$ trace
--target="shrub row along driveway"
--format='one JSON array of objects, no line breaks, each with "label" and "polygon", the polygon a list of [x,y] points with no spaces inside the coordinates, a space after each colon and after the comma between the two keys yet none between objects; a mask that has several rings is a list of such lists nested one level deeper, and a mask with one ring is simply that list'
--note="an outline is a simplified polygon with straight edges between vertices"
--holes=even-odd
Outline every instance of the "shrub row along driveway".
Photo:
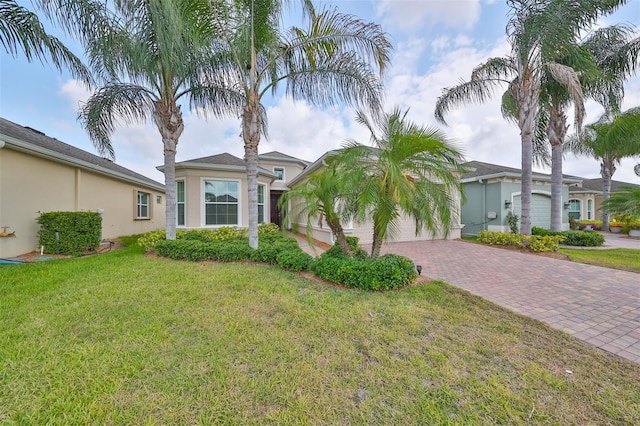
[{"label": "shrub row along driveway", "polygon": [[423,267],[422,274],[434,279],[442,280],[473,293],[522,315],[537,319],[607,351],[636,362],[640,363],[640,274],[581,264],[456,240],[452,241],[428,241],[404,243],[388,243],[383,246],[383,252],[404,255]]}]

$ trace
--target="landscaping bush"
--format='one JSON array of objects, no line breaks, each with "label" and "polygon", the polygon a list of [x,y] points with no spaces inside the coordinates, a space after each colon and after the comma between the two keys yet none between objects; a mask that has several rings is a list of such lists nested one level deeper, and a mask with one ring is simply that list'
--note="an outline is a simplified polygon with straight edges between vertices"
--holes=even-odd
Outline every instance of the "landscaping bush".
[{"label": "landscaping bush", "polygon": [[593,247],[602,245],[606,239],[601,234],[591,231],[569,231],[555,232],[541,228],[535,227],[532,230],[532,234],[536,235],[551,236],[561,236],[565,238],[561,240],[561,244],[571,246],[584,246]]},{"label": "landscaping bush", "polygon": [[265,242],[264,241],[260,243],[258,248],[251,253],[250,259],[253,261],[266,263],[274,265],[278,264],[277,258],[280,253],[291,250],[299,249],[296,241],[294,246],[287,241]]},{"label": "landscaping bush", "polygon": [[264,222],[258,225],[258,232],[259,236],[265,235],[268,234],[274,234],[281,233],[281,231],[278,225],[273,223],[270,223]]},{"label": "landscaping bush", "polygon": [[296,271],[307,271],[313,259],[313,257],[299,249],[297,250],[287,250],[282,252],[277,255],[277,264],[282,267],[289,270]]},{"label": "landscaping bush", "polygon": [[405,257],[392,254],[388,254],[376,259],[362,259],[343,257],[336,257],[325,253],[311,263],[310,269],[313,273],[321,278],[353,288],[376,291],[398,288],[408,284],[417,277],[415,266],[411,260]]},{"label": "landscaping bush", "polygon": [[[369,258],[369,254],[363,249],[359,245],[359,237],[348,236],[346,237],[347,243],[352,253],[353,257],[359,259],[364,260]],[[328,256],[332,257],[343,258],[347,257],[338,242],[335,242],[334,245],[325,252]]]},{"label": "landscaping bush", "polygon": [[146,233],[139,237],[137,242],[140,246],[144,247],[147,252],[154,251],[155,247],[158,242],[166,239],[166,232],[163,228],[158,230],[152,231]]},{"label": "landscaping bush", "polygon": [[564,245],[575,246],[579,246],[592,247],[601,246],[605,240],[604,236],[596,232],[592,231],[586,231],[580,232],[572,231],[570,232],[566,232],[566,238],[563,242]]},{"label": "landscaping bush", "polygon": [[253,250],[250,247],[246,241],[219,241],[205,242],[197,240],[181,239],[175,240],[160,240],[155,245],[155,250],[158,255],[178,260],[187,260],[192,261],[213,260],[225,262],[248,260]]},{"label": "landscaping bush", "polygon": [[536,228],[536,232],[540,232],[546,235],[523,235],[503,232],[485,231],[480,231],[478,241],[492,245],[500,245],[520,247],[525,247],[536,252],[557,251],[560,245],[566,238],[564,233],[553,233],[553,231],[548,231],[541,228]]},{"label": "landscaping bush", "polygon": [[102,226],[102,219],[99,213],[93,212],[50,212],[46,213],[41,213],[36,222],[42,226],[38,233],[39,241],[39,245],[44,247],[44,251],[49,254],[79,255],[83,252],[94,250],[100,245]]}]

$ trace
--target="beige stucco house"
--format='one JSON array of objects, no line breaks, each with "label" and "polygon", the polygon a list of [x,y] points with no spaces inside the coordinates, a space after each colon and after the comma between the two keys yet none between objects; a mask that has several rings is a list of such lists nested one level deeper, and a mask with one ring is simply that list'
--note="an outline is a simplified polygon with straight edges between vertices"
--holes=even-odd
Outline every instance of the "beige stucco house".
[{"label": "beige stucco house", "polygon": [[[176,163],[177,207],[177,227],[182,229],[199,228],[214,228],[222,226],[248,227],[248,205],[246,168],[243,160],[227,153],[210,156]],[[324,168],[324,161],[329,152],[312,164],[288,155],[275,151],[259,155],[258,184],[259,214],[258,223],[271,222],[291,228],[293,223],[282,224],[282,216],[278,208],[278,200],[281,195],[295,185],[302,183],[308,176]],[[440,239],[445,238],[444,234],[434,235],[426,233],[416,235],[414,220],[402,217],[394,241],[411,241],[425,239]],[[372,225],[368,223],[361,224],[350,222],[345,225],[345,233],[349,236],[357,236],[363,244],[372,243]],[[332,244],[333,236],[327,225],[320,222],[313,225],[313,237],[317,240]],[[450,230],[447,238],[459,238],[461,226],[459,223]],[[306,223],[299,223],[300,229],[306,228]]]},{"label": "beige stucco house", "polygon": [[39,225],[35,222],[40,212],[61,211],[87,211],[102,212],[102,235],[104,240],[126,235],[138,234],[165,227],[165,214],[164,185],[121,166],[113,162],[69,145],[35,130],[0,118],[0,227],[8,227],[7,232],[15,232],[15,237],[0,237],[0,258],[7,258],[37,250]]}]

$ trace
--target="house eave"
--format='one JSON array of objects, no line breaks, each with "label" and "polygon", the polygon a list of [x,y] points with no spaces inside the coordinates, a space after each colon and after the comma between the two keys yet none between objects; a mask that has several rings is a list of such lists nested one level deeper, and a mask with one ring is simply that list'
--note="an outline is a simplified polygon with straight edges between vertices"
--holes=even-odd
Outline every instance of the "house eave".
[{"label": "house eave", "polygon": [[[497,173],[477,176],[461,179],[461,183],[468,183],[492,179],[502,178],[506,178],[521,179],[521,174],[518,173],[506,172]],[[546,181],[551,181],[551,176],[533,174],[535,175],[532,176],[533,180]],[[563,184],[581,183],[582,179],[571,178],[563,177]]]},{"label": "house eave", "polygon": [[165,186],[159,183],[155,184],[115,171],[108,169],[97,164],[92,163],[59,153],[55,151],[22,141],[7,135],[0,135],[2,147],[7,147],[17,151],[27,153],[42,158],[55,161],[59,163],[91,171],[110,177],[163,192],[165,192]]},{"label": "house eave", "polygon": [[279,157],[270,156],[262,154],[260,155],[259,156],[259,160],[263,160],[277,162],[282,162],[298,164],[302,166],[304,168],[305,168],[311,164],[303,160],[295,159],[291,159]]},{"label": "house eave", "polygon": [[[212,164],[189,162],[183,162],[176,164],[175,170],[186,169],[197,169],[215,171],[228,171],[246,173],[246,167],[244,166],[229,165],[219,164]],[[258,168],[258,174],[266,177],[271,178],[272,183],[277,177],[274,173],[262,168]],[[164,173],[164,165],[155,167],[160,171]]]}]

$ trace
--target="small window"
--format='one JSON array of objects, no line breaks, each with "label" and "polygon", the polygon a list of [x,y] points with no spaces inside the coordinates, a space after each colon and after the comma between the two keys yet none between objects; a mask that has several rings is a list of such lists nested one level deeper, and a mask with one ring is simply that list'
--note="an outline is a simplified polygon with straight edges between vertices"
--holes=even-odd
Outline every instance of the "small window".
[{"label": "small window", "polygon": [[176,196],[177,210],[176,214],[177,222],[177,226],[185,226],[186,222],[185,221],[185,181],[176,181]]},{"label": "small window", "polygon": [[161,204],[162,202],[162,196],[158,195],[156,198],[156,200],[157,204]]},{"label": "small window", "polygon": [[275,168],[273,169],[275,176],[276,174],[276,180],[279,181],[284,181],[285,179],[285,175],[284,168]]},{"label": "small window", "polygon": [[593,218],[593,200],[589,199],[587,202],[587,218],[588,220],[592,220]]},{"label": "small window", "polygon": [[141,191],[137,191],[137,219],[150,219],[150,208],[149,204],[150,198],[150,194]]},{"label": "small window", "polygon": [[264,208],[265,210],[265,185],[258,185],[258,223],[263,223],[264,221],[265,213]]}]

